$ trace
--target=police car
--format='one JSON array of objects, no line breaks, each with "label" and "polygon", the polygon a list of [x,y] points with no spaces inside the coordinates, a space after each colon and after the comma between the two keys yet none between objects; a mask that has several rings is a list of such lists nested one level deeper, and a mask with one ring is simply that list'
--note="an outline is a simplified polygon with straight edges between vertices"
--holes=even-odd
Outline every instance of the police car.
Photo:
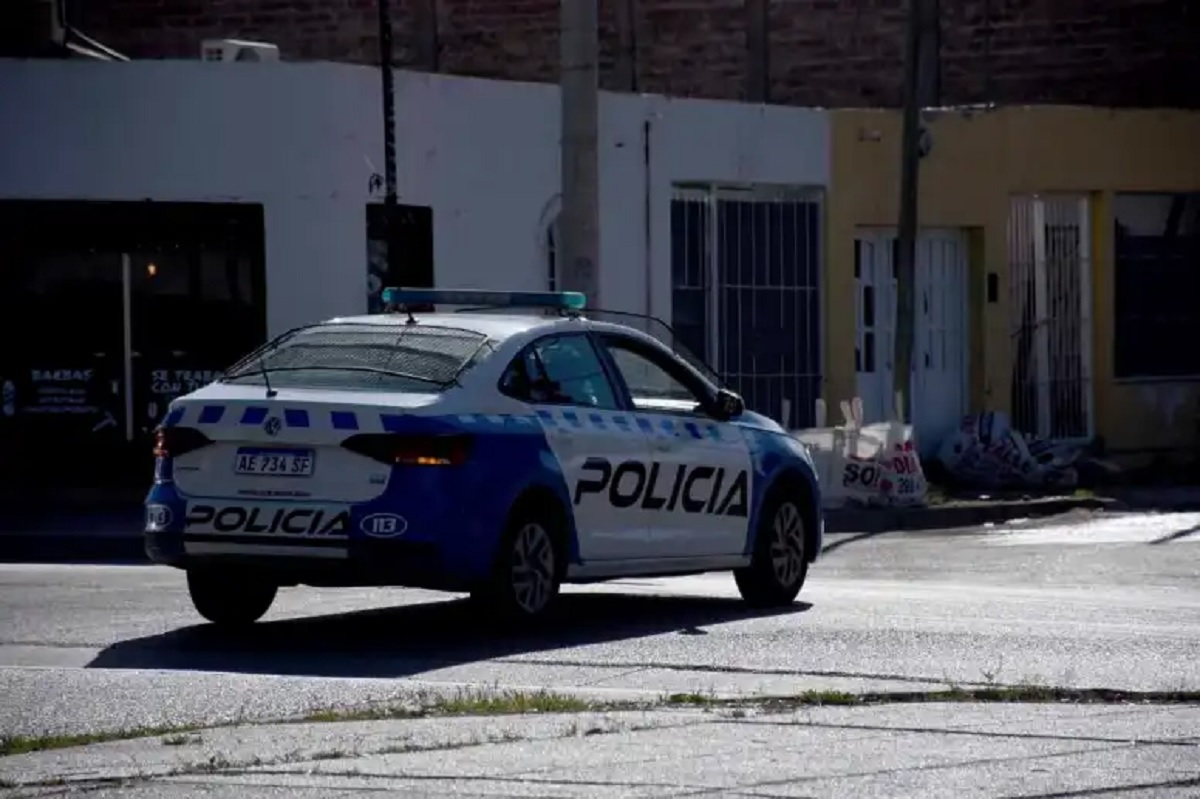
[{"label": "police car", "polygon": [[[156,433],[154,481],[145,502],[146,550],[153,561],[182,569],[198,614],[217,625],[249,625],[264,615],[282,586],[403,586],[469,593],[487,610],[517,621],[541,617],[552,604],[562,584],[731,570],[743,598],[756,607],[793,603],[821,549],[823,529],[818,485],[807,449],[775,422],[746,408],[701,362],[634,325],[600,321],[584,313],[585,296],[574,292],[523,293],[386,289],[387,313],[327,320],[290,331],[250,353],[215,382],[173,401]],[[426,313],[436,305],[481,307]]]}]

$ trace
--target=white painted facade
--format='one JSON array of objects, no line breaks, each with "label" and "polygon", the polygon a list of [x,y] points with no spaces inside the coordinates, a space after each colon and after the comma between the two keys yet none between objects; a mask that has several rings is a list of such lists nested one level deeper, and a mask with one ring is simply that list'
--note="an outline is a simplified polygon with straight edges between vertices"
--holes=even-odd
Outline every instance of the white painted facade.
[{"label": "white painted facade", "polygon": [[[274,333],[317,318],[365,311],[367,279],[366,203],[383,199],[369,191],[370,176],[383,171],[379,72],[374,68],[330,63],[271,63],[0,61],[0,198],[255,202],[264,205],[269,331]],[[397,72],[398,175],[401,201],[433,207],[435,278],[438,287],[544,289],[547,277],[545,227],[553,217],[559,185],[559,111],[557,86]],[[825,187],[829,182],[829,120],[824,111],[607,93],[601,95],[601,305],[670,318],[670,204],[673,184],[685,181]]]}]

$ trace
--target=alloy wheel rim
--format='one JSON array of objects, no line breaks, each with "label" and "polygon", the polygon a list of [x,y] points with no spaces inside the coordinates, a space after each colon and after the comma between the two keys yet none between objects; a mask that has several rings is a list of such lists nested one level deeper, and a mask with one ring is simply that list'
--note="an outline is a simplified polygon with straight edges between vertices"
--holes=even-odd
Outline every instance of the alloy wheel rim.
[{"label": "alloy wheel rim", "polygon": [[534,614],[543,609],[551,597],[554,579],[554,556],[553,545],[549,534],[545,528],[535,523],[528,523],[518,531],[513,551],[512,582],[515,599],[520,608],[527,613]]},{"label": "alloy wheel rim", "polygon": [[801,515],[796,505],[790,502],[784,502],[777,509],[772,524],[772,536],[770,554],[775,577],[781,586],[790,587],[798,580],[803,570],[804,544],[804,527]]}]

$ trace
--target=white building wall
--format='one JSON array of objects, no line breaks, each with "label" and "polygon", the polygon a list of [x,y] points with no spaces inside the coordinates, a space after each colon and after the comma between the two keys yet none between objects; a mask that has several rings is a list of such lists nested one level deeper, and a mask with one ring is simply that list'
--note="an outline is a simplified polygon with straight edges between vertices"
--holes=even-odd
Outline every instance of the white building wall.
[{"label": "white building wall", "polygon": [[[269,63],[0,61],[0,198],[258,202],[265,206],[269,330],[273,333],[317,318],[366,310],[366,211],[372,174],[384,172],[378,70],[361,66],[318,63]],[[399,72],[397,83],[398,170],[401,201],[433,207],[436,283],[441,287],[543,289],[546,281],[545,225],[553,218],[559,186],[558,87]],[[823,111],[603,93],[601,100],[601,304],[609,308],[646,312],[670,319],[669,205],[673,182],[829,184],[829,120]],[[646,187],[651,209],[649,250],[646,232]],[[649,174],[645,157],[645,122],[649,121]]]},{"label": "white building wall", "polygon": [[646,113],[653,123],[652,206],[654,303],[657,315],[669,321],[671,286],[670,201],[673,184],[701,181],[717,184],[768,184],[786,186],[828,186],[830,181],[830,146],[827,117],[824,111],[715,101],[648,97]]}]

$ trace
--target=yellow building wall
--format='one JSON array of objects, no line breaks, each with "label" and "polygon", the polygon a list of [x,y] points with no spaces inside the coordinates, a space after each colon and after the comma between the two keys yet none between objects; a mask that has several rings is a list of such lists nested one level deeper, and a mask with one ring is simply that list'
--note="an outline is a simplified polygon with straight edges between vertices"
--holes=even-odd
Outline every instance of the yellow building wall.
[{"label": "yellow building wall", "polygon": [[[1121,384],[1113,380],[1113,293],[1112,194],[1119,191],[1200,191],[1200,113],[1162,110],[1127,110],[1042,106],[925,112],[924,119],[932,139],[932,152],[921,161],[919,224],[923,227],[968,227],[971,259],[969,324],[972,410],[1010,410],[1010,339],[1007,225],[1011,195],[1055,192],[1088,193],[1093,199],[1093,368],[1096,429],[1114,448],[1200,446],[1200,383]],[[854,237],[858,226],[895,227],[898,214],[901,119],[899,111],[832,110],[831,178],[827,209],[825,399],[832,406],[855,393]],[[995,271],[999,280],[997,303],[984,304],[985,273]]]}]

